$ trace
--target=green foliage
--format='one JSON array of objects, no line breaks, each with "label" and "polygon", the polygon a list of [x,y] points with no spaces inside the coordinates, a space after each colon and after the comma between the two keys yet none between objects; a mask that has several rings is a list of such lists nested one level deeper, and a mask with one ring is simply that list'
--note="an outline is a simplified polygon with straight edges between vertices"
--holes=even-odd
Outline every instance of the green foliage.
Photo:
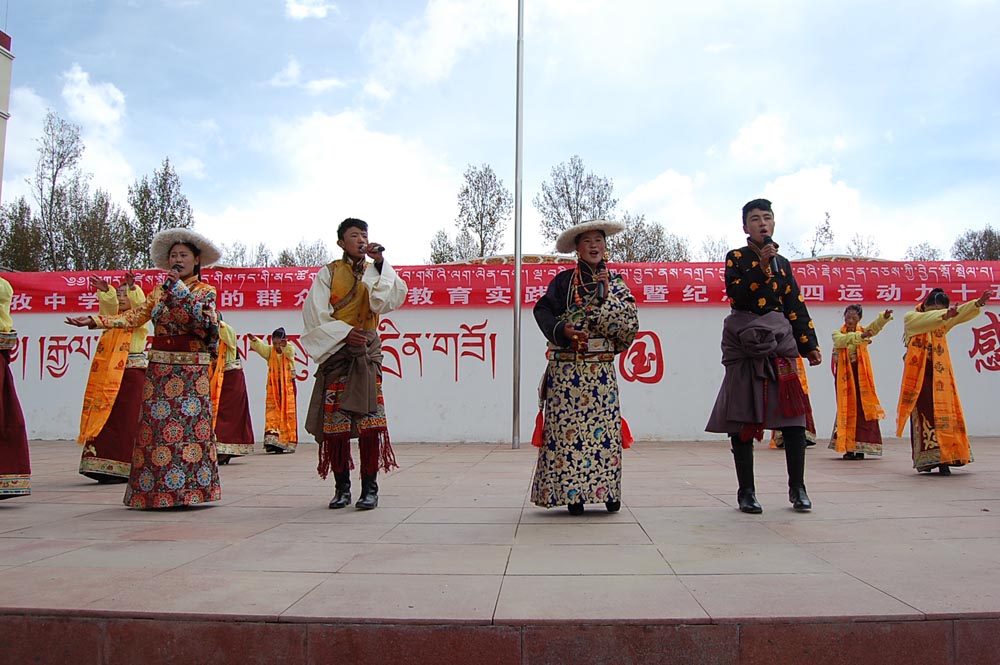
[{"label": "green foliage", "polygon": [[1000,234],[988,224],[983,230],[968,230],[958,238],[953,245],[951,253],[954,260],[979,261],[995,261],[1000,260]]}]

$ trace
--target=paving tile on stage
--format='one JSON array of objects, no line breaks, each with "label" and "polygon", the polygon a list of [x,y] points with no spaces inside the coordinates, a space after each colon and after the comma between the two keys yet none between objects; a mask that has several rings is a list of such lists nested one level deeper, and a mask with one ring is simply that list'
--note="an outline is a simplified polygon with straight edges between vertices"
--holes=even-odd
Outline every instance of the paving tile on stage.
[{"label": "paving tile on stage", "polygon": [[513,548],[507,570],[507,575],[640,575],[673,574],[671,567],[654,545],[613,545],[518,545]]},{"label": "paving tile on stage", "polygon": [[340,574],[332,576],[288,609],[282,617],[287,620],[298,618],[322,618],[358,620],[456,621],[485,624],[492,621],[503,576],[497,575],[421,575],[374,572],[367,574]]},{"label": "paving tile on stage", "polygon": [[661,621],[682,619],[689,623],[707,622],[709,617],[699,603],[678,578],[672,575],[588,575],[522,576],[509,574],[504,578],[494,620],[499,624],[559,621],[592,621],[615,622],[644,620],[656,623]]},{"label": "paving tile on stage", "polygon": [[716,620],[776,618],[806,620],[829,619],[843,617],[859,618],[872,617],[921,618],[919,610],[868,584],[842,572],[819,574],[752,574],[684,575],[679,578],[706,613]]},{"label": "paving tile on stage", "polygon": [[107,592],[87,605],[88,610],[103,610],[128,613],[132,615],[171,613],[200,616],[219,615],[238,617],[258,617],[274,620],[289,607],[329,578],[327,574],[308,572],[222,571],[211,569],[195,569],[190,566],[182,570],[174,570],[131,580],[129,584],[116,590]]}]

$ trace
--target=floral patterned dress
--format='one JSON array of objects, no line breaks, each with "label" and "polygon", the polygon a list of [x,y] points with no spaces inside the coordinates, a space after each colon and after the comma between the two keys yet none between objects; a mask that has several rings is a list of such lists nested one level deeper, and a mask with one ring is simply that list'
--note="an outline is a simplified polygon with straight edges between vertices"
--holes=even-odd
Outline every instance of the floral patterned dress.
[{"label": "floral patterned dress", "polygon": [[[602,503],[621,499],[622,453],[622,430],[615,356],[629,348],[638,330],[638,317],[634,298],[624,280],[612,274],[609,293],[603,301],[598,297],[596,283],[580,283],[579,268],[559,273],[550,284],[545,295],[533,308],[536,321],[549,342],[546,354],[548,362],[543,382],[544,428],[531,490],[531,501],[540,507],[552,507],[578,503]],[[575,352],[563,334],[563,325],[567,320],[585,328],[591,340],[588,351]]]},{"label": "floral patterned dress", "polygon": [[113,317],[93,316],[99,328],[133,327],[152,320],[154,333],[143,390],[138,434],[133,452],[131,470],[124,500],[127,506],[138,508],[164,508],[215,501],[221,498],[216,446],[212,423],[209,366],[218,344],[218,327],[214,288],[201,282],[194,276],[183,282],[177,281],[165,295],[163,287],[158,286],[143,306]]}]

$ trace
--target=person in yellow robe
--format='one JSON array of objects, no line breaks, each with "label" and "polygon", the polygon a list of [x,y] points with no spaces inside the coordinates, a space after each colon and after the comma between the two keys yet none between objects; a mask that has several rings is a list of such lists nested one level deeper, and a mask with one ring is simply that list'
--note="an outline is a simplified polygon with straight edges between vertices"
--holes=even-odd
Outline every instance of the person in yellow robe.
[{"label": "person in yellow robe", "polygon": [[862,460],[867,455],[882,456],[883,444],[878,421],[886,416],[877,397],[869,353],[867,348],[873,339],[892,318],[892,309],[885,309],[867,327],[860,324],[863,313],[862,305],[852,304],[846,307],[844,313],[844,325],[832,333],[834,353],[834,376],[836,392],[837,408],[834,427],[828,448],[841,453],[844,460]]},{"label": "person in yellow robe", "polygon": [[339,510],[350,504],[351,437],[358,438],[361,466],[362,493],[355,507],[362,510],[374,509],[378,503],[377,473],[380,468],[385,472],[396,466],[389,438],[382,388],[381,340],[377,332],[379,316],[399,308],[405,301],[408,290],[406,284],[384,258],[385,247],[368,240],[368,224],[361,219],[347,218],[337,227],[338,244],[344,251],[343,257],[320,269],[303,304],[303,334],[300,341],[307,354],[319,367],[310,400],[305,429],[320,443],[318,473],[324,478],[333,470],[336,480],[336,492],[328,507]]},{"label": "person in yellow robe", "polygon": [[10,313],[14,291],[10,283],[0,276],[0,499],[30,495],[30,463],[28,442],[24,417],[16,392],[10,367],[11,351],[17,347],[18,338]]},{"label": "person in yellow robe", "polygon": [[947,334],[953,327],[976,317],[995,294],[988,288],[976,299],[957,306],[951,305],[949,297],[941,288],[934,288],[916,310],[904,314],[904,335],[907,349],[897,411],[897,436],[901,436],[908,419],[914,468],[919,472],[932,472],[936,467],[941,475],[950,475],[952,466],[964,466],[973,460],[947,342]]},{"label": "person in yellow robe", "polygon": [[[101,483],[125,483],[129,477],[134,443],[137,435],[144,379],[148,362],[145,352],[149,328],[144,324],[133,328],[107,329],[102,334],[92,361],[84,397],[78,441],[83,448],[78,473]],[[146,299],[143,290],[136,284],[134,272],[126,272],[124,282],[115,289],[105,280],[96,276],[89,277],[89,284],[97,293],[100,316],[113,316],[143,305]]]},{"label": "person in yellow robe", "polygon": [[255,442],[245,378],[242,363],[237,352],[237,338],[235,330],[219,314],[219,338],[218,357],[211,371],[211,390],[213,409],[213,425],[217,442],[218,464],[223,465],[229,464],[231,458],[253,454]]},{"label": "person in yellow robe", "polygon": [[288,344],[285,328],[277,328],[271,335],[272,344],[267,344],[253,335],[247,334],[251,349],[267,361],[268,365],[266,388],[264,442],[264,450],[269,453],[296,452],[298,425],[296,407],[296,389],[294,376],[295,348]]}]

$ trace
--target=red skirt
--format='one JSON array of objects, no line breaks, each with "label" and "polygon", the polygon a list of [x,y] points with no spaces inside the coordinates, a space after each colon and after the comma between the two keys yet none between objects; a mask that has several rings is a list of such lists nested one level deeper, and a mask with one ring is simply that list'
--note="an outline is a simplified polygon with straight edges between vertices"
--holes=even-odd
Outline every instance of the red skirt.
[{"label": "red skirt", "polygon": [[254,436],[244,372],[242,368],[234,368],[224,372],[215,428],[218,455],[246,455],[254,453]]},{"label": "red skirt", "polygon": [[79,473],[100,482],[126,482],[130,472],[133,449],[139,426],[139,417],[142,401],[142,391],[146,372],[145,368],[133,367],[124,370],[121,383],[111,411],[103,428],[93,440],[84,444],[80,462]]},{"label": "red skirt", "polygon": [[10,360],[9,351],[3,349],[0,353],[0,499],[22,496],[30,494],[30,461],[27,434],[22,410],[16,392],[9,364]]}]

